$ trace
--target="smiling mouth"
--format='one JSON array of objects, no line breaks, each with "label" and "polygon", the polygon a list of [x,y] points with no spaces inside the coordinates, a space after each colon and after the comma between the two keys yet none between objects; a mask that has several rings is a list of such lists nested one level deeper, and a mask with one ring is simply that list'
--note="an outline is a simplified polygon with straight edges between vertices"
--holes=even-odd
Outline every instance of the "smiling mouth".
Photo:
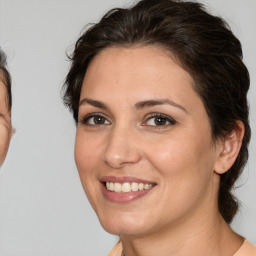
[{"label": "smiling mouth", "polygon": [[105,187],[106,187],[108,191],[119,193],[127,193],[140,191],[147,190],[153,187],[153,184],[137,182],[126,182],[122,183],[114,182],[107,182],[109,181],[105,182]]},{"label": "smiling mouth", "polygon": [[99,180],[101,184],[102,192],[104,196],[104,198],[108,200],[109,201],[116,203],[121,203],[121,204],[130,202],[138,199],[147,195],[148,194],[152,194],[150,193],[157,185],[157,183],[152,182],[152,181],[140,179],[141,178],[132,177],[124,176],[126,177],[108,176],[104,176]]}]

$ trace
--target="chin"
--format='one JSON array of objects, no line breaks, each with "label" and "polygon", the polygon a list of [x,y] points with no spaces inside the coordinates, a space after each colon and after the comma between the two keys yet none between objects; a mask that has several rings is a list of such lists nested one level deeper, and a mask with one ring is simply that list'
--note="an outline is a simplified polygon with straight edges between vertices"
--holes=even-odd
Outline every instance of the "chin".
[{"label": "chin", "polygon": [[138,225],[136,224],[132,225],[126,224],[126,223],[122,225],[123,224],[118,224],[110,225],[102,223],[102,227],[103,227],[105,231],[111,234],[120,236],[124,235],[129,236],[135,236],[140,235],[144,233],[145,233],[143,229]]},{"label": "chin", "polygon": [[138,214],[132,213],[118,213],[116,214],[108,215],[108,217],[105,213],[104,216],[98,216],[101,224],[105,231],[114,235],[139,235],[143,233],[146,233],[150,227],[146,220],[146,216],[140,216],[143,218],[139,218]]}]

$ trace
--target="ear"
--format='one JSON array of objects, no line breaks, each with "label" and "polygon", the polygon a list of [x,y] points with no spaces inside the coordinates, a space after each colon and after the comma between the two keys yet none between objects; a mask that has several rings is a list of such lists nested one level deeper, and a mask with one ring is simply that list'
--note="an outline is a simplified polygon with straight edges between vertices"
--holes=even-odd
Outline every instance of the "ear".
[{"label": "ear", "polygon": [[229,170],[231,168],[235,161],[239,153],[244,135],[244,130],[245,130],[243,122],[239,121],[236,121],[236,126],[233,131],[229,134],[222,140],[220,140],[217,146],[217,158],[215,163],[214,170],[217,174],[222,174]]}]

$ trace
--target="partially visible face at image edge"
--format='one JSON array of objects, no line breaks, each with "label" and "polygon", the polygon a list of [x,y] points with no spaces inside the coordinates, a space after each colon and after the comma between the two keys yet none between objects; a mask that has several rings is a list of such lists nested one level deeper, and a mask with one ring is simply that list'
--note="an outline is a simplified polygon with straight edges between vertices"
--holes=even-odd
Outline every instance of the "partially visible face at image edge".
[{"label": "partially visible face at image edge", "polygon": [[3,52],[2,51],[0,52],[1,56],[0,77],[0,166],[2,165],[5,159],[8,149],[12,133],[11,116],[11,106],[10,81],[10,77],[8,72],[6,69],[5,56]]}]

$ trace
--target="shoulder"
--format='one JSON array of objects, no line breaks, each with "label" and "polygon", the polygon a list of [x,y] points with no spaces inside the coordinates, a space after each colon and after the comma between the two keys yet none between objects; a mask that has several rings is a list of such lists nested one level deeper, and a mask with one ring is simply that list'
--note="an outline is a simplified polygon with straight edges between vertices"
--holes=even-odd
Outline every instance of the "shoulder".
[{"label": "shoulder", "polygon": [[240,248],[234,255],[235,256],[256,256],[256,247],[255,247],[247,240],[245,240],[243,244]]},{"label": "shoulder", "polygon": [[121,242],[119,241],[117,244],[111,251],[108,255],[109,256],[121,256],[122,254],[122,250],[123,250]]}]

